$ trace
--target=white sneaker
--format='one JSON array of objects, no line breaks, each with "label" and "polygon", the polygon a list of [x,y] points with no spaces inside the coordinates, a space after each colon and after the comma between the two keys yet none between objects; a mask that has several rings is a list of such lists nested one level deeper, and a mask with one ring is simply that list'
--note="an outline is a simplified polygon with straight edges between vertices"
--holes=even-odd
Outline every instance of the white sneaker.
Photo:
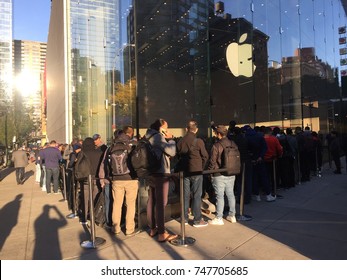
[{"label": "white sneaker", "polygon": [[226,217],[226,220],[232,223],[236,223],[237,221],[235,216],[234,215],[230,215]]},{"label": "white sneaker", "polygon": [[45,192],[47,191],[46,187],[42,187],[41,190]]},{"label": "white sneaker", "polygon": [[270,194],[266,196],[266,201],[268,202],[272,202],[276,200],[276,196],[273,196]]},{"label": "white sneaker", "polygon": [[253,197],[253,200],[260,202],[261,200],[261,199],[260,195],[253,195],[252,199]]},{"label": "white sneaker", "polygon": [[209,224],[214,225],[224,225],[224,223],[222,219],[220,218],[215,218],[211,220],[210,219]]}]

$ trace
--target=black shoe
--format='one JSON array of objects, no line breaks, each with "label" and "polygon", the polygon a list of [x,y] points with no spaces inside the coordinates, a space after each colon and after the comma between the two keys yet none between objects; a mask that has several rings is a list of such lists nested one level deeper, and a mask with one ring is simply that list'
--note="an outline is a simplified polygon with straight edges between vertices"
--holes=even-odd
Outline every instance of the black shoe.
[{"label": "black shoe", "polygon": [[341,171],[336,170],[335,169],[334,174],[342,174]]}]

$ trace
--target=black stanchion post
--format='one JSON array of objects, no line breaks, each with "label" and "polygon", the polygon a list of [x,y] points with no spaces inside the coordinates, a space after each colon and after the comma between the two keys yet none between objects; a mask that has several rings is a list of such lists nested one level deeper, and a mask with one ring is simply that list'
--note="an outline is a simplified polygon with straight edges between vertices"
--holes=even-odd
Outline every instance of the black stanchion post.
[{"label": "black stanchion post", "polygon": [[300,152],[298,152],[297,157],[297,161],[298,165],[297,163],[298,169],[298,183],[300,186],[301,182],[301,173],[300,158]]},{"label": "black stanchion post", "polygon": [[90,220],[91,226],[90,224],[91,232],[91,240],[87,240],[80,243],[81,247],[88,249],[95,248],[105,243],[105,239],[98,237],[96,237],[95,232],[95,225],[94,212],[93,193],[93,188],[92,175],[89,175],[88,179],[89,191],[89,206],[90,210],[89,215],[90,213]]},{"label": "black stanchion post", "polygon": [[185,246],[192,245],[194,244],[196,240],[194,238],[185,236],[185,226],[184,207],[184,186],[183,182],[184,176],[182,171],[180,172],[179,172],[180,192],[180,196],[181,216],[181,235],[170,242],[172,244],[178,246]]},{"label": "black stanchion post", "polygon": [[283,198],[283,196],[282,195],[278,195],[277,192],[277,177],[276,162],[278,160],[274,159],[273,160],[273,183],[274,181],[273,189],[273,193],[276,198]]},{"label": "black stanchion post", "polygon": [[241,186],[240,203],[240,215],[236,217],[238,221],[248,221],[252,219],[252,217],[248,215],[244,215],[244,197],[245,179],[245,171],[246,173],[245,163],[243,163],[242,166],[242,179]]},{"label": "black stanchion post", "polygon": [[66,172],[65,167],[66,166],[62,165],[62,171],[63,177],[62,175],[63,181],[63,188],[64,200],[67,201],[67,197],[66,186]]}]

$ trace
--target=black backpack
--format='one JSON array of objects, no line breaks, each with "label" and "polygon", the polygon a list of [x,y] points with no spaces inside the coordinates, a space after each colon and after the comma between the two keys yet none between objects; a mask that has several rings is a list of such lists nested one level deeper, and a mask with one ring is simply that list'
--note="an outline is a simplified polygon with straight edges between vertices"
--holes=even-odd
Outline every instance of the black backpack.
[{"label": "black backpack", "polygon": [[125,175],[130,173],[129,166],[128,168],[128,163],[129,145],[125,142],[121,141],[117,141],[113,143],[108,152],[107,158],[109,167],[109,175],[117,176],[120,175]]},{"label": "black backpack", "polygon": [[241,170],[241,166],[240,153],[237,146],[234,142],[231,141],[232,144],[229,146],[225,146],[220,142],[221,146],[223,147],[223,151],[221,157],[221,169],[230,169],[229,171],[221,172],[222,175],[226,176],[230,176],[239,174]]},{"label": "black backpack", "polygon": [[138,142],[136,146],[132,151],[130,157],[131,165],[138,177],[142,178],[148,175],[157,171],[161,166],[161,157],[158,158],[157,154],[155,153],[153,148],[149,140],[154,134],[148,139],[144,137],[140,140]]},{"label": "black backpack", "polygon": [[77,159],[74,168],[74,172],[76,180],[84,180],[88,178],[88,177],[91,173],[90,162],[86,154],[82,151],[77,155]]}]

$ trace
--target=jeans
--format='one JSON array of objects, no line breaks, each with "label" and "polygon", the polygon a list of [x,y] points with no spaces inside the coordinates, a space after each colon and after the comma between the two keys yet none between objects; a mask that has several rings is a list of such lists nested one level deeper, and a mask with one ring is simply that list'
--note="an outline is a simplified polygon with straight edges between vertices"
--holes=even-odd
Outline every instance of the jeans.
[{"label": "jeans", "polygon": [[200,221],[202,217],[201,212],[201,201],[202,191],[203,175],[197,175],[195,176],[185,177],[184,180],[184,215],[187,222],[188,220],[188,213],[190,198],[191,193],[192,195],[192,212],[194,217],[194,221]]},{"label": "jeans", "polygon": [[16,169],[15,167],[16,174],[16,178],[17,184],[21,184],[24,179],[25,168],[23,167],[17,167]]},{"label": "jeans", "polygon": [[47,193],[50,193],[51,191],[51,180],[53,176],[53,190],[56,194],[58,192],[59,184],[59,178],[60,172],[58,167],[54,168],[47,168],[46,166],[46,185]]},{"label": "jeans", "polygon": [[223,218],[224,204],[224,193],[226,194],[228,201],[229,206],[229,210],[228,215],[231,216],[236,216],[234,190],[235,176],[225,176],[221,175],[221,176],[212,177],[212,184],[214,188],[216,195],[217,202],[216,209],[216,213],[217,211],[216,217],[219,219]]}]

